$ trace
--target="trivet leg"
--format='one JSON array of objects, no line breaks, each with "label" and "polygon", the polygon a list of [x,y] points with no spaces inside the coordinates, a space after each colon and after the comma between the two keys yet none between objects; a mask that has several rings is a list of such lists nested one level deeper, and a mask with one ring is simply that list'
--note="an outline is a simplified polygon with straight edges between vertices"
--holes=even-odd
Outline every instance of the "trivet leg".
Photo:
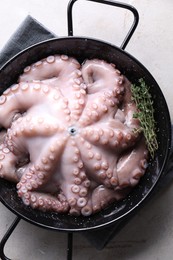
[{"label": "trivet leg", "polygon": [[4,252],[4,248],[7,241],[18,224],[20,220],[20,217],[16,217],[16,218],[10,227],[5,234],[0,243],[0,259],[5,260],[12,260],[10,259],[9,258],[5,256]]},{"label": "trivet leg", "polygon": [[73,246],[73,233],[68,233],[67,249],[67,260],[72,260],[72,256]]}]

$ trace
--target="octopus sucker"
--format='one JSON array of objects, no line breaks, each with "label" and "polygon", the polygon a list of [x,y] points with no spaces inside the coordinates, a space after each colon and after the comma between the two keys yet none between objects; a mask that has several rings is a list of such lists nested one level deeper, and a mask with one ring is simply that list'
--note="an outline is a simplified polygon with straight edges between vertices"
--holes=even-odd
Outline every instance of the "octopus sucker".
[{"label": "octopus sucker", "polygon": [[81,197],[81,199],[80,197],[77,201],[77,206],[83,208],[85,205],[86,207],[87,202],[86,198]]},{"label": "octopus sucker", "polygon": [[88,215],[89,217],[92,213],[93,212],[92,207],[91,207],[87,205],[85,206],[81,209],[81,211],[82,215],[87,217]]},{"label": "octopus sucker", "polygon": [[0,105],[4,104],[6,100],[6,96],[5,95],[1,95],[0,100]]},{"label": "octopus sucker", "polygon": [[79,194],[80,197],[86,197],[88,193],[88,192],[87,188],[84,187],[80,189]]},{"label": "octopus sucker", "polygon": [[140,127],[139,121],[132,116],[138,111],[135,104],[131,98],[131,84],[125,76],[121,74],[116,65],[99,59],[87,60],[81,64],[75,58],[64,55],[54,54],[28,65],[15,83],[5,90],[0,97],[0,125],[3,130],[0,134],[0,177],[10,181],[15,182],[18,195],[25,205],[39,210],[70,214],[76,216],[82,215],[87,217],[100,211],[109,205],[126,197],[133,187],[137,185],[147,169],[149,156],[143,134],[137,131]]},{"label": "octopus sucker", "polygon": [[[46,59],[46,60],[48,63],[52,63],[55,62],[55,58],[52,54],[52,56],[48,56]],[[41,60],[39,65],[43,64],[42,63]],[[62,57],[61,58],[62,60]],[[36,64],[37,64],[37,63],[36,62]]]}]

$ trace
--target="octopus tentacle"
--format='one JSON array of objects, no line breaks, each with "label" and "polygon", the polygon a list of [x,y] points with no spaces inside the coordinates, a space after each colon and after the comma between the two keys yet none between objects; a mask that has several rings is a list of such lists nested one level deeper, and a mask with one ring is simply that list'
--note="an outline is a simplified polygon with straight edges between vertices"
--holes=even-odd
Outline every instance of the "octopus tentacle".
[{"label": "octopus tentacle", "polygon": [[[65,141],[61,141],[54,139],[51,145],[49,145],[49,150],[48,147],[44,147],[44,152],[39,155],[34,156],[33,150],[31,153],[32,147],[27,147],[30,152],[30,162],[29,164],[17,185],[18,194],[22,199],[26,205],[29,205],[34,208],[38,208],[42,207],[44,211],[45,210],[53,210],[58,212],[62,212],[67,210],[69,206],[66,199],[61,200],[60,197],[51,195],[50,193],[45,194],[41,191],[44,186],[49,182],[52,176],[53,172],[57,167],[58,161],[61,157],[61,155],[65,145]],[[50,191],[58,192],[59,185],[59,181],[56,180],[55,187],[52,186],[52,190]],[[56,162],[55,160],[56,157]]]},{"label": "octopus tentacle", "polygon": [[6,145],[2,144],[0,146],[0,177],[3,178],[4,178],[10,181],[17,182],[19,181],[19,176],[17,176],[16,171],[16,167],[17,158],[9,149]]},{"label": "octopus tentacle", "polygon": [[34,192],[27,191],[29,192],[24,193],[22,199],[25,205],[29,205],[33,208],[35,209],[39,209],[43,211],[54,211],[60,213],[64,213],[68,212],[69,208],[68,202],[67,201],[65,197],[59,196],[60,195],[55,196],[41,192],[40,193],[36,192],[32,191]]},{"label": "octopus tentacle", "polygon": [[24,69],[24,73],[19,77],[19,82],[30,82],[34,80],[38,80],[42,81],[56,77],[61,77],[71,78],[71,74],[76,70],[80,68],[80,64],[78,63],[76,59],[69,57],[65,55],[52,55],[35,63],[30,66],[29,66]]},{"label": "octopus tentacle", "polygon": [[106,207],[114,201],[118,201],[124,198],[129,192],[129,190],[125,192],[120,190],[114,191],[116,190],[106,188],[105,186],[101,185],[94,189],[93,191],[91,201],[94,214],[95,213]]},{"label": "octopus tentacle", "polygon": [[86,84],[86,90],[88,94],[87,106],[83,112],[81,119],[80,117],[80,122],[85,125],[92,124],[94,120],[94,122],[102,120],[105,118],[110,116],[113,117],[121,101],[124,90],[123,78],[119,76],[119,71],[115,70],[114,66],[103,61],[93,60],[91,61],[86,61],[82,68],[82,75]]},{"label": "octopus tentacle", "polygon": [[88,93],[91,94],[101,91],[105,89],[105,85],[109,90],[110,86],[112,88],[119,85],[122,85],[123,81],[123,76],[121,76],[119,71],[114,68],[116,67],[112,64],[109,64],[106,62],[102,60],[92,59],[94,60],[86,60],[82,67],[82,75],[87,86]]},{"label": "octopus tentacle", "polygon": [[77,121],[79,120],[85,106],[86,105],[87,95],[85,88],[85,83],[84,85],[83,80],[81,76],[78,77],[80,78],[76,78],[72,84],[72,89],[71,98],[69,99],[69,103],[70,115],[73,121]]},{"label": "octopus tentacle", "polygon": [[22,177],[20,181],[17,185],[18,193],[19,197],[21,197],[24,203],[24,204],[29,205],[33,208],[40,208],[43,210],[51,210],[59,212],[62,212],[67,211],[69,206],[67,201],[65,200],[61,201],[58,197],[54,196],[49,193],[47,194],[40,191],[39,190],[35,191],[37,189],[41,188],[47,181],[45,172],[39,171],[36,172],[35,169],[29,168],[29,171],[26,171],[24,175]]},{"label": "octopus tentacle", "polygon": [[[51,102],[52,106],[50,110],[52,114],[53,111],[53,116],[57,116],[58,119],[68,122],[72,119],[67,115],[69,115],[68,106],[68,100],[63,97],[62,93],[58,89],[54,89],[49,86],[42,83],[23,83],[17,84],[8,89],[8,91],[5,91],[1,97],[4,97],[3,103],[1,99],[0,108],[0,123],[3,127],[8,128],[11,124],[15,115],[19,113],[19,112],[24,113],[30,108],[30,115],[25,119],[29,121],[29,117],[31,117],[35,115],[35,111],[34,104],[40,105],[45,110],[45,103]],[[40,109],[39,111],[36,106],[38,116],[44,112]],[[43,117],[40,119],[38,119],[38,123],[42,123],[40,122],[45,119]],[[25,101],[25,96],[27,93],[27,101]],[[50,118],[50,116],[48,113],[47,117]],[[52,117],[52,121],[54,121],[53,119]]]},{"label": "octopus tentacle", "polygon": [[[109,152],[103,154],[102,150],[98,149],[98,147],[94,145],[92,145],[84,139],[82,137],[79,141],[79,143],[82,143],[83,148],[81,154],[82,160],[84,164],[87,174],[90,178],[90,179],[95,181],[100,184],[104,184],[107,188],[112,186],[112,184],[110,180],[113,175],[113,170],[115,166],[117,159],[116,154],[114,157],[110,157],[110,156]],[[115,181],[113,184],[114,188],[116,186]]]},{"label": "octopus tentacle", "polygon": [[[38,104],[41,102],[46,101],[47,97],[53,95],[53,96],[57,94],[55,90],[51,90],[49,86],[42,83],[20,83],[15,85],[14,85],[5,91],[4,92],[0,99],[0,125],[4,126],[5,128],[9,127],[15,114],[19,112],[24,112],[33,106],[37,103]],[[25,97],[27,93],[27,101],[26,103]]]},{"label": "octopus tentacle", "polygon": [[112,91],[107,91],[97,94],[92,94],[92,96],[88,96],[87,103],[87,108],[86,106],[80,118],[79,122],[84,126],[92,124],[94,122],[102,121],[103,120],[107,117],[113,117],[115,113],[115,112],[118,108],[119,101],[118,97],[113,94]]},{"label": "octopus tentacle", "polygon": [[[74,59],[64,55],[56,55],[54,56],[50,56],[40,61],[33,64],[25,69],[24,74],[22,74],[19,80],[21,82],[29,81],[30,82],[34,80],[39,80],[54,87],[60,91],[63,96],[69,97],[68,104],[63,104],[64,112],[66,115],[66,117],[69,121],[72,117],[74,120],[78,120],[83,110],[85,104],[85,100],[86,94],[85,87],[83,83],[82,74],[80,70],[79,71],[80,66],[78,62]],[[71,85],[71,88],[68,86]]]},{"label": "octopus tentacle", "polygon": [[[17,120],[13,121],[11,127],[8,131],[8,136],[10,140],[13,139],[15,138],[13,137],[18,137],[22,136],[27,137],[41,136],[40,137],[44,136],[46,137],[54,135],[52,134],[60,133],[63,131],[62,127],[57,122],[55,123],[52,122],[52,118],[48,116],[47,116],[45,120],[44,117],[40,117],[40,116],[35,117],[29,116],[26,114],[27,115],[18,118]],[[28,125],[29,123],[29,127]]]},{"label": "octopus tentacle", "polygon": [[[70,206],[70,214],[75,215],[80,215],[81,213],[82,208],[87,204],[88,200],[88,194],[90,187],[91,183],[87,175],[81,156],[80,151],[76,142],[75,143],[75,138],[71,138],[70,142],[69,140],[69,145],[68,150],[65,150],[62,159],[66,161],[66,164],[61,165],[62,176],[65,176],[62,178],[65,178],[65,182],[63,182],[61,186],[61,188]],[[73,157],[69,157],[69,149],[74,156]],[[66,185],[63,184],[67,183],[66,184],[68,183],[68,190],[66,186]],[[73,165],[73,167],[69,167],[69,165]],[[67,173],[68,175],[64,174]]]},{"label": "octopus tentacle", "polygon": [[[132,99],[131,87],[131,83],[125,78],[124,79],[124,89],[125,89],[122,101],[121,102],[121,112],[123,112],[124,116],[124,124],[131,129],[138,129],[140,127],[140,123],[138,119],[134,118],[134,115],[137,111],[138,113],[137,108],[134,101]],[[115,119],[119,117],[116,114],[115,113]]]},{"label": "octopus tentacle", "polygon": [[64,131],[65,129],[59,121],[60,120],[54,120],[54,118],[48,115],[46,118],[42,116],[39,116],[35,117],[26,113],[22,116],[12,122],[11,127],[7,132],[6,137],[6,141],[11,151],[12,151],[12,146],[16,147],[14,146],[20,147],[20,143],[24,143],[25,141],[21,138],[26,138],[38,136],[43,138],[43,137],[47,138],[57,134],[57,133],[61,135]]},{"label": "octopus tentacle", "polygon": [[[82,131],[82,135],[84,136],[87,141],[97,146],[99,146],[115,150],[120,153],[121,151],[133,146],[135,141],[139,138],[139,135],[133,130],[135,129],[130,129],[129,127],[122,123],[114,120],[110,120],[109,122],[108,120],[107,126],[101,124],[100,123],[98,127],[97,124],[93,125],[94,126],[87,127]],[[114,129],[113,125],[116,125],[115,129]]]},{"label": "octopus tentacle", "polygon": [[122,188],[129,186],[133,187],[134,186],[138,183],[140,179],[144,174],[146,170],[147,166],[148,152],[145,143],[144,139],[137,143],[139,144],[131,151],[122,155],[119,160],[117,164],[116,173],[118,180],[119,187]]}]

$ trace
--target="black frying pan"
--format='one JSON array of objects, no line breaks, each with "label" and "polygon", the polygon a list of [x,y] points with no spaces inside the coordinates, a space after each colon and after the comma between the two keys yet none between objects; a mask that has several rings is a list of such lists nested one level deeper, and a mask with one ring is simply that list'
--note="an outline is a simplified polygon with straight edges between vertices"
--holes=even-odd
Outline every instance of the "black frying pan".
[{"label": "black frying pan", "polygon": [[[143,177],[140,182],[129,195],[127,198],[106,208],[99,213],[89,217],[76,217],[65,214],[62,214],[47,212],[46,213],[36,210],[24,205],[20,198],[18,198],[14,184],[0,178],[0,199],[4,205],[17,215],[26,220],[34,224],[54,230],[71,231],[81,231],[102,227],[115,222],[121,219],[131,213],[143,203],[155,187],[164,172],[169,153],[171,138],[171,123],[167,105],[161,90],[155,80],[146,68],[142,64],[129,54],[122,49],[102,41],[89,38],[77,37],[66,37],[62,38],[49,40],[35,45],[21,52],[4,65],[0,72],[0,89],[1,93],[12,84],[16,81],[18,77],[26,66],[47,56],[55,54],[64,54],[75,57],[81,62],[87,59],[99,58],[111,63],[115,63],[120,71],[133,83],[137,83],[138,79],[143,78],[150,87],[151,94],[154,102],[155,116],[158,131],[157,136],[158,138],[159,148],[155,155],[155,157],[150,163],[146,173]],[[102,3],[109,1],[97,1]],[[72,32],[72,27],[70,31]]]}]

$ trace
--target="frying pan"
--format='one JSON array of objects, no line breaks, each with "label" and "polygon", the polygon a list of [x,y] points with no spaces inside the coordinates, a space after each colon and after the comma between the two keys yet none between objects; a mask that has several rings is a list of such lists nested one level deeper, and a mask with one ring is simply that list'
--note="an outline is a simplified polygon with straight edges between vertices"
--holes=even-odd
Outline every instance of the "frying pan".
[{"label": "frying pan", "polygon": [[150,86],[150,90],[154,104],[155,114],[154,114],[157,125],[157,136],[159,147],[154,158],[150,162],[145,175],[142,178],[140,182],[126,198],[118,203],[114,203],[100,212],[89,217],[85,217],[81,216],[77,217],[71,216],[67,214],[61,214],[49,212],[43,212],[36,210],[24,205],[20,198],[18,198],[15,185],[3,179],[0,179],[0,199],[2,203],[18,216],[33,224],[54,230],[73,232],[74,231],[84,231],[104,227],[124,218],[141,206],[154,189],[161,177],[164,173],[168,157],[171,144],[171,124],[170,117],[166,101],[160,88],[155,80],[148,70],[136,59],[124,50],[128,42],[138,23],[138,14],[135,8],[125,4],[109,1],[97,0],[96,2],[117,6],[128,9],[134,13],[135,21],[124,41],[121,48],[100,40],[90,38],[73,36],[72,15],[72,7],[76,0],[72,0],[69,4],[68,9],[68,13],[69,37],[65,37],[48,40],[32,46],[24,50],[8,61],[0,70],[0,91],[1,93],[12,84],[15,83],[18,77],[22,72],[25,67],[47,56],[55,54],[65,54],[77,58],[81,63],[86,59],[93,59],[95,58],[102,59],[110,63],[115,63],[118,69],[133,83],[137,83],[140,78],[144,78],[146,84]]}]

